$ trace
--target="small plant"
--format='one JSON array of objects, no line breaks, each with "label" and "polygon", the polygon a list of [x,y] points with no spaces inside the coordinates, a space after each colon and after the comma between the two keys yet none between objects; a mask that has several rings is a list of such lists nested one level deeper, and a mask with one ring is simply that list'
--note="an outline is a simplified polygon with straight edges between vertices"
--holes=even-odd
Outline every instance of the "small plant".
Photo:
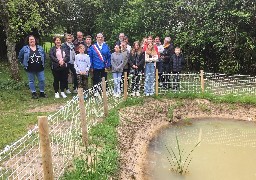
[{"label": "small plant", "polygon": [[206,112],[211,112],[211,109],[205,104],[199,104],[198,106],[201,111]]},{"label": "small plant", "polygon": [[183,151],[180,147],[180,146],[177,135],[176,136],[176,140],[178,152],[174,152],[174,149],[172,148],[169,149],[165,144],[165,146],[167,150],[170,157],[167,156],[167,158],[171,166],[171,170],[181,175],[183,175],[187,173],[188,172],[188,168],[192,160],[191,154],[200,143],[201,141],[198,142],[189,153],[186,153],[183,148]]}]

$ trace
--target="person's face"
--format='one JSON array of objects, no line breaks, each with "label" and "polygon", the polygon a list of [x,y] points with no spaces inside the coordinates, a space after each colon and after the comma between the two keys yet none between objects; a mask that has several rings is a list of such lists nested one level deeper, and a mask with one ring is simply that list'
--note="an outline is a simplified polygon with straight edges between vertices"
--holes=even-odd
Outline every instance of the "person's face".
[{"label": "person's face", "polygon": [[70,43],[72,42],[73,38],[70,36],[67,37],[67,42]]},{"label": "person's face", "polygon": [[152,43],[152,37],[148,37],[147,41],[148,43]]},{"label": "person's face", "polygon": [[122,41],[124,40],[124,34],[122,32],[119,36],[119,40]]},{"label": "person's face", "polygon": [[139,44],[137,43],[135,43],[134,48],[136,50],[140,49],[139,48]]},{"label": "person's face", "polygon": [[30,38],[29,36],[29,45],[31,46],[35,46],[35,39],[32,35]]},{"label": "person's face", "polygon": [[160,43],[160,39],[158,38],[159,37],[155,38],[155,43],[159,44]]},{"label": "person's face", "polygon": [[127,44],[124,42],[122,42],[121,45],[124,49],[125,48],[127,47]]},{"label": "person's face", "polygon": [[104,40],[102,35],[97,35],[97,37],[96,38],[98,43],[101,44],[102,44]]},{"label": "person's face", "polygon": [[79,53],[84,53],[85,51],[85,47],[80,47],[79,49]]},{"label": "person's face", "polygon": [[119,46],[115,46],[114,48],[115,52],[120,52],[120,50]]},{"label": "person's face", "polygon": [[57,46],[61,45],[61,39],[60,38],[56,38],[55,43],[55,45],[59,45]]},{"label": "person's face", "polygon": [[90,45],[92,41],[91,38],[86,38],[86,44],[89,44]]},{"label": "person's face", "polygon": [[180,48],[175,48],[175,54],[178,55],[179,55],[181,51]]},{"label": "person's face", "polygon": [[84,40],[83,39],[83,34],[80,32],[78,32],[77,35],[77,39],[80,41]]}]

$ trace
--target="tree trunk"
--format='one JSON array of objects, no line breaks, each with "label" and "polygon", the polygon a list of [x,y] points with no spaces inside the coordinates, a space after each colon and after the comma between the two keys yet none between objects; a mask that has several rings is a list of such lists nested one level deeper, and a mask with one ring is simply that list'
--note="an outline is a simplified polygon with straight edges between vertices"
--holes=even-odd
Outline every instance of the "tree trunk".
[{"label": "tree trunk", "polygon": [[16,56],[16,52],[15,49],[16,43],[12,38],[8,36],[8,31],[6,31],[6,35],[7,37],[6,41],[7,51],[7,55],[8,61],[10,64],[10,68],[11,78],[17,81],[21,80],[21,78],[19,70],[18,61]]}]

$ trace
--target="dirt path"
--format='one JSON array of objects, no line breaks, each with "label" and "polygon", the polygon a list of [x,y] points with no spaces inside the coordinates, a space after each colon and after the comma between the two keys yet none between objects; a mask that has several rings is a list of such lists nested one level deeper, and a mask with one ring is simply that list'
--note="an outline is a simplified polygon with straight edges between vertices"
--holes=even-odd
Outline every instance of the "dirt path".
[{"label": "dirt path", "polygon": [[[136,180],[148,179],[145,171],[144,170],[144,161],[146,157],[147,147],[150,141],[157,133],[161,128],[172,125],[174,122],[181,121],[185,119],[200,118],[207,118],[214,117],[218,118],[235,119],[250,121],[256,121],[256,106],[249,105],[229,104],[222,103],[222,104],[213,103],[207,100],[198,99],[194,100],[161,100],[147,99],[143,106],[138,106],[130,107],[120,110],[120,125],[118,129],[120,149],[121,156],[120,161],[121,166],[120,170],[119,179],[127,180],[138,179]],[[173,117],[173,122],[170,122],[170,117]]]}]

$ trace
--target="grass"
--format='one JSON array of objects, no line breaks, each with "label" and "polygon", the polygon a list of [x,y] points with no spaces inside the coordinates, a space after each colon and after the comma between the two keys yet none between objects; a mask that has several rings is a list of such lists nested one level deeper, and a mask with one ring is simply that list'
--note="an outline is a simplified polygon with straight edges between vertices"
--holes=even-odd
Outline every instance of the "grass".
[{"label": "grass", "polygon": [[46,67],[45,73],[46,83],[46,93],[48,98],[31,99],[31,94],[28,85],[28,81],[26,76],[26,72],[20,67],[22,77],[22,81],[16,82],[10,79],[10,75],[8,72],[9,64],[0,64],[0,77],[1,75],[0,84],[0,110],[1,114],[0,119],[0,125],[1,129],[0,134],[0,149],[3,149],[6,145],[11,143],[15,141],[19,138],[26,134],[29,129],[31,125],[37,124],[37,116],[46,115],[50,113],[45,113],[35,112],[31,113],[27,112],[37,107],[42,107],[46,105],[57,104],[61,105],[67,103],[65,102],[73,98],[69,95],[67,99],[54,99],[54,93],[52,85],[53,79],[51,72],[49,67]]}]

